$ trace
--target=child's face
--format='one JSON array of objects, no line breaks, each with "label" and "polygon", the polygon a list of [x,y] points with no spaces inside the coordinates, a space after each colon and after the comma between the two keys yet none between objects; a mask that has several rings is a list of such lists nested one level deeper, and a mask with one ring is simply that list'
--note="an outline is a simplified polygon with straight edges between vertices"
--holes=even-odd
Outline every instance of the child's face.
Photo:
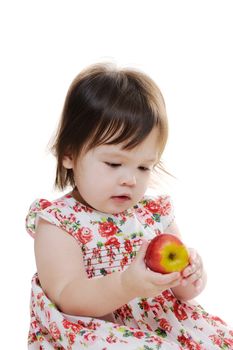
[{"label": "child's face", "polygon": [[76,163],[66,156],[62,164],[67,168],[72,168],[77,189],[74,194],[77,200],[101,212],[116,214],[121,212],[135,205],[142,197],[147,189],[150,178],[153,165],[158,162],[156,149],[158,151],[158,131],[155,127],[145,140],[140,144],[131,150],[122,150],[122,144],[114,145],[101,145],[94,148],[79,157]]}]

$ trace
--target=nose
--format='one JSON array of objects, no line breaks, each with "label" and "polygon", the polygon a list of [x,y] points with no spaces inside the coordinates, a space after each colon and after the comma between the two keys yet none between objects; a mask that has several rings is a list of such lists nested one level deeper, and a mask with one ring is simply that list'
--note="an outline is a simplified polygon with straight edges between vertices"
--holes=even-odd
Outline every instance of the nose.
[{"label": "nose", "polygon": [[132,187],[136,185],[136,178],[135,174],[133,174],[129,172],[128,172],[126,173],[125,173],[122,177],[120,181],[120,184],[123,186],[128,186]]}]

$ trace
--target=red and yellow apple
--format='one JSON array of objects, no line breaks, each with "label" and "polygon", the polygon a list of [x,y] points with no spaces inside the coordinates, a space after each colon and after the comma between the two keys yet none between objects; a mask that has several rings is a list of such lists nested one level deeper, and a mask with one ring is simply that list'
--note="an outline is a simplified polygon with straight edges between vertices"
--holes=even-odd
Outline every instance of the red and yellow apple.
[{"label": "red and yellow apple", "polygon": [[152,271],[157,272],[164,274],[173,272],[178,271],[182,271],[189,263],[189,254],[187,249],[181,240],[176,236],[171,234],[163,233],[153,238],[149,244],[146,252],[145,259],[146,264]]}]

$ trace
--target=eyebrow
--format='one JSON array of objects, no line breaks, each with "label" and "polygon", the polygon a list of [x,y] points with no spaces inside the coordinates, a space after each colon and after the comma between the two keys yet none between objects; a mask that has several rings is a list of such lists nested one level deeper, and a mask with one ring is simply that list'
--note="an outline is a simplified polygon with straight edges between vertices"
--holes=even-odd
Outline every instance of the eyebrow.
[{"label": "eyebrow", "polygon": [[[115,152],[113,151],[107,152],[109,151],[106,151],[101,154],[104,156],[112,156],[119,157],[127,159],[131,158],[129,157],[124,153],[120,151]],[[156,162],[157,159],[155,158],[151,158],[149,159],[145,159],[142,161],[147,162]]]}]

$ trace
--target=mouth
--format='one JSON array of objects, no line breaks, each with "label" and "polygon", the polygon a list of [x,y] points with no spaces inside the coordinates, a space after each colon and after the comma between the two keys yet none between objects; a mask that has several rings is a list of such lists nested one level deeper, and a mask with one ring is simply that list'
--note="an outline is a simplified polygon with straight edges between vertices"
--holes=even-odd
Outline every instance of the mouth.
[{"label": "mouth", "polygon": [[131,196],[130,196],[126,194],[122,194],[124,195],[112,196],[111,198],[118,201],[122,201],[122,202],[131,200]]}]

